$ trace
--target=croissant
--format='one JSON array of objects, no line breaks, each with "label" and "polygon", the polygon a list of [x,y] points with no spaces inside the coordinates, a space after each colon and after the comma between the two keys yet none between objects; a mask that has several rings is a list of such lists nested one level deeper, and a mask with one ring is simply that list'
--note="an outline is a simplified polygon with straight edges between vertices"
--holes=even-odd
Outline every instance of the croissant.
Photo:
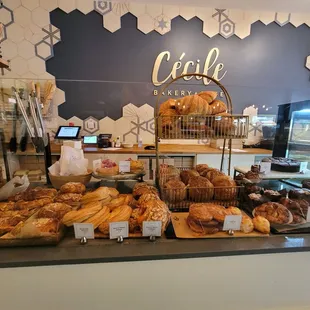
[{"label": "croissant", "polygon": [[233,133],[236,127],[233,122],[234,120],[231,116],[231,114],[227,113],[223,112],[225,113],[221,113],[217,114],[217,116],[221,116],[221,118],[216,118],[213,123],[213,128],[217,133],[219,135],[228,134]]},{"label": "croissant", "polygon": [[198,92],[198,96],[199,96],[210,104],[215,100],[218,94],[217,92],[213,91],[204,91],[199,93]]},{"label": "croissant", "polygon": [[165,127],[172,128],[174,123],[175,125],[177,121],[177,117],[176,116],[178,115],[176,110],[174,109],[168,109],[161,114],[162,118],[162,127]]},{"label": "croissant", "polygon": [[207,101],[204,100],[204,99],[197,95],[189,95],[191,96],[186,96],[176,102],[176,111],[181,115],[201,114],[210,115],[212,111]]},{"label": "croissant", "polygon": [[159,115],[163,115],[167,110],[174,109],[174,108],[176,104],[176,100],[172,99],[168,99],[168,100],[162,103],[159,108]]},{"label": "croissant", "polygon": [[211,112],[210,114],[214,115],[225,112],[227,111],[227,107],[225,103],[223,101],[219,100],[215,100],[210,104]]}]

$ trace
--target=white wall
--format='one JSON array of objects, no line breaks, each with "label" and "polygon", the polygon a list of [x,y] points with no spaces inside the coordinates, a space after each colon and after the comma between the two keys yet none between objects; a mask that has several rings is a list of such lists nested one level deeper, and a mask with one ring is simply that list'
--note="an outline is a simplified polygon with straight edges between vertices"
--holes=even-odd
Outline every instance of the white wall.
[{"label": "white wall", "polygon": [[119,309],[134,310],[176,310],[202,309],[219,310],[223,309],[234,310],[272,310],[297,310],[310,308],[310,298],[308,280],[310,276],[310,253],[304,253],[240,256],[141,262],[115,263],[79,265],[4,269],[0,269],[0,290],[1,294],[0,309],[7,310],[27,309],[36,310],[85,310]]}]

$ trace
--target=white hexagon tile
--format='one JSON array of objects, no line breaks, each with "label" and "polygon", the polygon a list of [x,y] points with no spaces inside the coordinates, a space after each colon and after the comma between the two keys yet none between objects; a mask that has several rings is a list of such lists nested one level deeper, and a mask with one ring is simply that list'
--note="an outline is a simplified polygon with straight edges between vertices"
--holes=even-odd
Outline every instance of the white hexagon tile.
[{"label": "white hexagon tile", "polygon": [[114,32],[121,28],[121,23],[120,16],[117,15],[112,11],[103,16],[103,24],[106,29],[113,33]]},{"label": "white hexagon tile", "polygon": [[[53,11],[54,10],[58,7],[58,1],[56,0],[40,0],[40,5],[41,7],[49,12]],[[87,0],[83,1],[86,2],[86,1]]]},{"label": "white hexagon tile", "polygon": [[21,0],[21,2],[23,6],[31,11],[38,7],[40,5],[39,0]]},{"label": "white hexagon tile", "polygon": [[92,0],[76,0],[76,8],[81,12],[85,14],[87,14],[94,10],[94,1]]},{"label": "white hexagon tile", "polygon": [[35,56],[35,52],[33,44],[26,40],[21,41],[23,42],[18,43],[18,51],[19,55],[25,59],[29,59]]}]

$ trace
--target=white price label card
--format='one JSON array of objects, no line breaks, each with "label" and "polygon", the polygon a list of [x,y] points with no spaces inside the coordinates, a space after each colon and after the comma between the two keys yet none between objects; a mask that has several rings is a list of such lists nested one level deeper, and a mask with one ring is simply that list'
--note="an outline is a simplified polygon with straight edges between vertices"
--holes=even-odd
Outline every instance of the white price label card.
[{"label": "white price label card", "polygon": [[271,172],[271,162],[261,162],[260,165],[260,172],[263,173],[267,174]]},{"label": "white price label card", "polygon": [[88,239],[94,239],[94,228],[93,224],[85,223],[74,223],[74,228],[75,238],[78,239],[85,237]]},{"label": "white price label card", "polygon": [[308,222],[310,222],[310,207],[308,207],[308,210],[306,220]]},{"label": "white price label card", "polygon": [[159,237],[161,236],[162,222],[160,221],[144,221],[143,224],[143,235],[144,237],[148,237],[152,236]]},{"label": "white price label card", "polygon": [[119,164],[119,170],[120,172],[124,172],[125,173],[130,172],[130,161],[120,161]]},{"label": "white price label card", "polygon": [[13,104],[17,103],[15,98],[9,98],[8,101],[9,103]]},{"label": "white price label card", "polygon": [[128,238],[129,231],[129,227],[128,222],[124,222],[126,221],[122,222],[113,222],[109,224],[109,227],[110,239],[116,239],[121,236],[124,238]]},{"label": "white price label card", "polygon": [[242,215],[226,215],[225,218],[223,227],[223,231],[233,230],[237,231],[240,230],[241,223],[242,219]]},{"label": "white price label card", "polygon": [[307,170],[308,166],[308,162],[301,162],[300,165],[300,172],[305,172]]},{"label": "white price label card", "polygon": [[97,170],[97,169],[101,168],[101,159],[96,159],[98,160],[94,160],[93,163],[93,171],[96,172]]}]

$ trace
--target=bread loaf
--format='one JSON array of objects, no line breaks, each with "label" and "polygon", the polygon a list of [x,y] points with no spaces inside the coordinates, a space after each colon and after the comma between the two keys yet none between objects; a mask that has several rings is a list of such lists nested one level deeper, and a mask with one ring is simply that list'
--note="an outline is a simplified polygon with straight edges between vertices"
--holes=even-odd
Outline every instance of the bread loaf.
[{"label": "bread loaf", "polygon": [[196,170],[199,174],[204,170],[210,167],[206,164],[200,164],[195,167]]},{"label": "bread loaf", "polygon": [[214,169],[209,171],[206,173],[206,177],[212,184],[213,179],[214,179],[218,176],[225,176],[225,174],[217,169]]},{"label": "bread loaf", "polygon": [[190,178],[199,176],[199,173],[195,170],[184,170],[182,171],[181,171],[180,175],[182,182],[186,185],[188,185],[189,181]]},{"label": "bread loaf", "polygon": [[170,202],[179,202],[185,200],[187,195],[186,186],[182,181],[176,180],[169,180],[164,186],[163,193],[165,201],[166,200]]},{"label": "bread loaf", "polygon": [[214,194],[214,187],[211,182],[207,179],[203,177],[199,176],[195,176],[197,177],[191,177],[188,184],[189,188],[189,193],[190,199],[196,202],[198,202],[207,201],[212,199]]},{"label": "bread loaf", "polygon": [[219,176],[215,178],[214,178],[212,182],[214,186],[214,193],[215,199],[220,200],[232,200],[236,199],[237,193],[236,182],[229,177],[227,176]]},{"label": "bread loaf", "polygon": [[39,211],[37,215],[37,218],[54,218],[60,220],[62,219],[64,215],[72,210],[72,208],[71,206],[64,203],[53,203],[46,205],[41,209]]},{"label": "bread loaf", "polygon": [[60,191],[62,193],[70,193],[83,194],[86,190],[86,189],[85,185],[79,182],[69,182],[61,186]]}]

